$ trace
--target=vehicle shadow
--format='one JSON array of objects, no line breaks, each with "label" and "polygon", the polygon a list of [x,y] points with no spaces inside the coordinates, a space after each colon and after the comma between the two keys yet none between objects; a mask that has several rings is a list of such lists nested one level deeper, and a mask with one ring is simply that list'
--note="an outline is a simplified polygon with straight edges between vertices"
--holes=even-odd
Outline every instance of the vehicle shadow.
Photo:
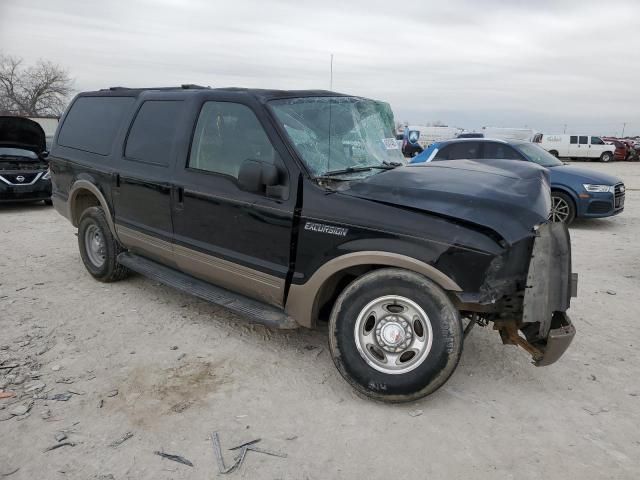
[{"label": "vehicle shadow", "polygon": [[47,205],[41,201],[34,202],[9,202],[0,204],[0,214],[7,213],[17,213],[37,211],[44,209],[53,209],[53,206]]}]

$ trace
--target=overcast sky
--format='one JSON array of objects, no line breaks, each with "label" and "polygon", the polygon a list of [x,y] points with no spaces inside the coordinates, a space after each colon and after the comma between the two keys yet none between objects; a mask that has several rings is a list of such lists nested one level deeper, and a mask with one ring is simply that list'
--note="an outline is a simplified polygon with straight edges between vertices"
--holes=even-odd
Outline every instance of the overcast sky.
[{"label": "overcast sky", "polygon": [[389,101],[398,120],[418,124],[436,120],[473,130],[485,125],[536,128],[546,133],[569,132],[620,134],[625,121],[627,134],[640,134],[640,0],[543,0],[531,1],[469,0],[425,1],[327,0],[316,2],[293,0],[0,0],[0,51],[32,62],[42,57],[65,66],[74,78],[77,91],[114,86],[156,86],[192,83],[215,86],[237,86],[292,89],[329,88],[330,53],[334,54],[333,90]]}]

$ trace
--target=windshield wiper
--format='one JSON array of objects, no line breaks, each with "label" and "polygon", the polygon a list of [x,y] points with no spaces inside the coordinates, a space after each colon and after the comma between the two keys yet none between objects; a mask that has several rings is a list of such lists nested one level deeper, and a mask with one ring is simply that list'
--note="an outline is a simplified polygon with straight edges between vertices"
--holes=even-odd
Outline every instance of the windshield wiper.
[{"label": "windshield wiper", "polygon": [[369,166],[364,167],[348,167],[344,169],[334,170],[328,171],[323,173],[322,177],[329,177],[339,175],[352,173],[359,172],[369,171],[375,167]]}]

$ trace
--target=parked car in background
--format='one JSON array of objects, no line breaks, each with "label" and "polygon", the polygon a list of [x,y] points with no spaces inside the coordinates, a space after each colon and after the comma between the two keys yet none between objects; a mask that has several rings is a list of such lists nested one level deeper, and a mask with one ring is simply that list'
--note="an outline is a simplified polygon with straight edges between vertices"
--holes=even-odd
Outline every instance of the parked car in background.
[{"label": "parked car in background", "polygon": [[458,139],[436,143],[414,158],[411,163],[428,162],[444,160],[469,159],[507,159],[533,162],[550,170],[552,204],[551,219],[555,222],[570,224],[575,218],[600,218],[619,214],[624,210],[625,187],[621,179],[604,173],[594,171],[583,167],[565,164],[536,144],[528,142],[490,139]]},{"label": "parked car in background", "polygon": [[432,393],[446,382],[458,364],[464,339],[462,317],[474,323],[493,322],[504,343],[522,345],[539,367],[555,362],[568,347],[576,331],[566,313],[578,279],[571,273],[571,247],[567,226],[548,222],[550,203],[548,171],[538,165],[497,160],[490,166],[478,161],[406,165],[393,136],[393,115],[387,103],[330,92],[200,88],[190,87],[158,89],[111,89],[78,95],[63,117],[52,146],[51,161],[55,208],[78,228],[78,248],[87,272],[105,283],[124,278],[130,269],[223,306],[255,321],[276,328],[312,327],[326,321],[331,357],[342,376],[358,391],[373,398],[392,402],[409,401]]},{"label": "parked car in background", "polygon": [[12,116],[1,116],[0,121],[0,201],[4,202],[27,201],[43,201],[47,204],[51,205],[51,182],[48,169],[45,132],[39,124],[27,118]]},{"label": "parked car in background", "polygon": [[533,137],[533,142],[538,144],[544,149],[554,156],[562,158],[593,159],[598,159],[603,162],[608,162],[614,159],[615,146],[607,145],[600,137],[591,135],[543,134],[538,134]]},{"label": "parked car in background", "polygon": [[629,153],[629,148],[627,144],[617,139],[608,137],[601,137],[605,143],[613,145],[615,147],[614,156],[614,160],[619,161],[623,161],[627,160]]}]

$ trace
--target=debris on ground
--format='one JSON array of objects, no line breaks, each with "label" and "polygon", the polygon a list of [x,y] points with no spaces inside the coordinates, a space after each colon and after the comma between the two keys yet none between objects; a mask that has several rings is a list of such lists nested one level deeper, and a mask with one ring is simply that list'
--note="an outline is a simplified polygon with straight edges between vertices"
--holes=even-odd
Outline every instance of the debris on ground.
[{"label": "debris on ground", "polygon": [[616,295],[616,292],[612,290],[607,290],[606,293],[610,295]]},{"label": "debris on ground", "polygon": [[72,396],[70,393],[66,392],[64,393],[60,393],[52,395],[47,397],[48,400],[63,401],[68,401]]},{"label": "debris on ground", "polygon": [[5,477],[7,477],[16,473],[21,469],[19,467],[17,468],[0,473],[0,476]]},{"label": "debris on ground", "polygon": [[170,408],[173,412],[177,413],[181,413],[187,409],[192,405],[191,401],[186,400],[178,403],[174,405]]},{"label": "debris on ground", "polygon": [[424,413],[422,409],[417,409],[408,412],[408,415],[412,417],[416,417],[420,416]]},{"label": "debris on ground", "polygon": [[160,451],[154,451],[154,454],[158,455],[162,457],[173,461],[179,463],[193,467],[194,466],[192,462],[183,457],[179,455],[170,454]]},{"label": "debris on ground", "polygon": [[16,393],[12,391],[6,391],[2,390],[1,392],[0,390],[0,399],[3,399],[15,397]]},{"label": "debris on ground", "polygon": [[98,407],[99,409],[103,407],[104,403],[104,400],[102,399],[100,399],[98,403]]},{"label": "debris on ground", "polygon": [[259,439],[253,440],[232,448],[231,450],[241,449],[239,453],[234,459],[234,463],[230,467],[226,467],[223,458],[218,432],[213,432],[211,437],[218,466],[219,473],[224,474],[231,473],[241,466],[245,459],[248,451],[252,451],[282,458],[286,458],[288,455],[268,450],[257,447],[256,444],[262,440]]},{"label": "debris on ground", "polygon": [[258,439],[252,440],[239,445],[228,449],[231,451],[236,450],[237,450],[247,446],[252,445],[261,441],[261,440],[259,437]]},{"label": "debris on ground", "polygon": [[169,348],[172,350],[177,350],[178,348],[178,346],[174,345]]},{"label": "debris on ground", "polygon": [[57,442],[62,442],[62,441],[67,439],[67,434],[61,431],[59,432],[57,432],[54,437]]},{"label": "debris on ground", "polygon": [[110,447],[115,448],[117,447],[129,439],[133,437],[133,433],[131,432],[126,432],[124,435],[116,440],[109,444]]},{"label": "debris on ground", "polygon": [[589,379],[593,381],[596,381],[597,379],[597,378],[594,374],[590,374]]},{"label": "debris on ground", "polygon": [[72,442],[62,442],[54,445],[45,449],[44,452],[46,452],[54,450],[60,448],[60,447],[69,446],[73,447],[76,446],[76,443]]},{"label": "debris on ground", "polygon": [[112,390],[107,394],[107,397],[114,397],[118,395],[119,391],[116,389]]}]

